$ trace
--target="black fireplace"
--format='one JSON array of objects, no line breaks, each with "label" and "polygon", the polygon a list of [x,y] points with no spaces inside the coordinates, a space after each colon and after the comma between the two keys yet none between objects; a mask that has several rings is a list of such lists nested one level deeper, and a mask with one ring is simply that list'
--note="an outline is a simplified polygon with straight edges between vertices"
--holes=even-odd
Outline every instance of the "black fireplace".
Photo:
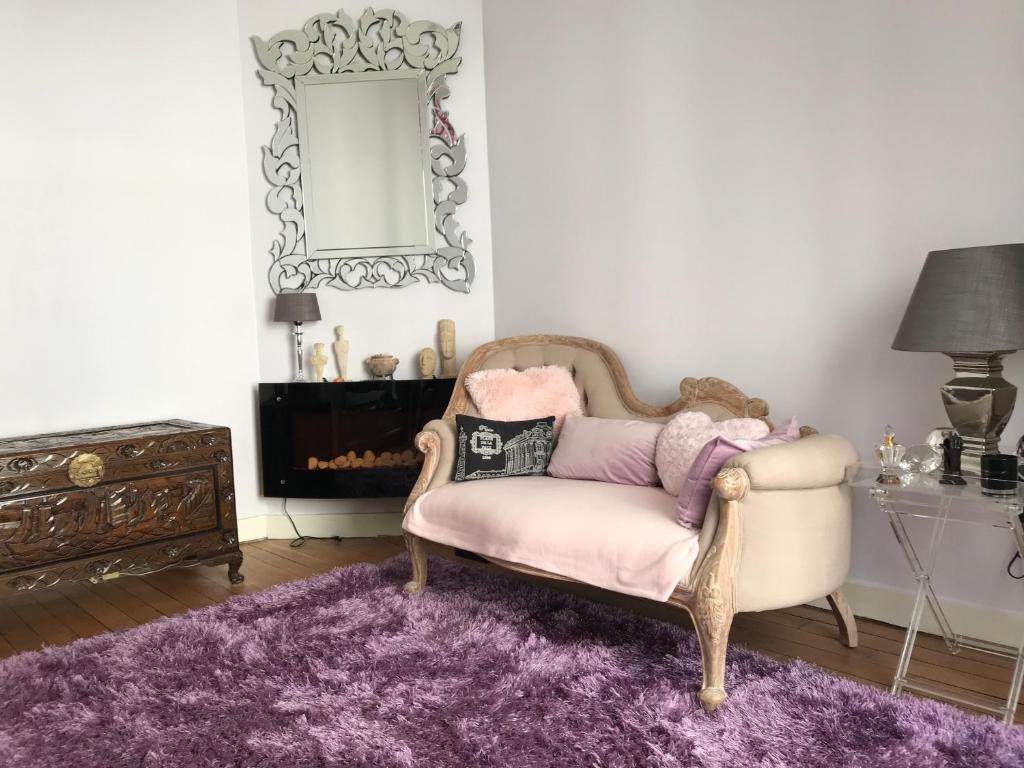
[{"label": "black fireplace", "polygon": [[324,498],[400,497],[408,495],[418,477],[423,458],[414,445],[414,437],[428,421],[442,416],[454,388],[454,379],[427,380],[377,380],[337,383],[267,383],[259,385],[263,491],[267,497]]}]

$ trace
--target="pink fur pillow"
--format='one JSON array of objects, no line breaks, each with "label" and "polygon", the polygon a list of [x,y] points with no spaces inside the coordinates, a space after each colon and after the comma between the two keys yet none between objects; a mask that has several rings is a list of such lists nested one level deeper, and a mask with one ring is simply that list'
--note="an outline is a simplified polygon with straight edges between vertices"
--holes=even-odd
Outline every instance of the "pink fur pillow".
[{"label": "pink fur pillow", "polygon": [[667,424],[659,436],[656,453],[656,466],[663,486],[670,494],[678,496],[692,465],[703,447],[715,437],[722,436],[735,440],[756,440],[769,435],[769,427],[764,421],[752,418],[738,418],[715,422],[707,414],[697,411],[686,411],[678,414]]},{"label": "pink fur pillow", "polygon": [[566,415],[582,415],[580,394],[569,371],[561,366],[551,365],[528,368],[522,371],[511,369],[498,369],[477,371],[467,376],[465,385],[482,418],[503,421],[517,421],[555,416],[555,432],[560,429]]}]

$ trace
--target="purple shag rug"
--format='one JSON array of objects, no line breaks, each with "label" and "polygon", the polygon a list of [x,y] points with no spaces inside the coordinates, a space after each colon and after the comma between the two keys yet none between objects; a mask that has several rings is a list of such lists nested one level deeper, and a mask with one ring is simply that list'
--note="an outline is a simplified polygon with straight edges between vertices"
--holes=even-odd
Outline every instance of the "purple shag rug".
[{"label": "purple shag rug", "polygon": [[727,685],[731,696],[717,714],[706,715],[695,701],[701,672],[696,638],[687,630],[477,568],[432,559],[427,591],[411,597],[401,592],[410,568],[404,555],[379,565],[358,565],[130,630],[13,657],[0,663],[0,766],[69,768],[162,767],[467,766],[702,766],[1015,767],[1024,766],[1024,728],[1013,728],[930,701],[902,698],[824,673],[807,663],[781,663],[734,646],[730,651]]}]

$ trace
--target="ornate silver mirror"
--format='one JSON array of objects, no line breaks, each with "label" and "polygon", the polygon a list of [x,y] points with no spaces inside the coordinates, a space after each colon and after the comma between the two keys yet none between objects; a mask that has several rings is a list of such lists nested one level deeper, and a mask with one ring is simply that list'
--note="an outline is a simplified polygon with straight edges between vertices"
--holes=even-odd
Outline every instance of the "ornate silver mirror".
[{"label": "ornate silver mirror", "polygon": [[449,28],[427,21],[410,22],[397,12],[366,10],[356,23],[342,11],[314,16],[299,30],[282,31],[268,40],[252,37],[263,83],[274,88],[273,106],[282,113],[269,146],[263,148],[263,171],[271,186],[266,205],[281,221],[282,231],[270,247],[269,285],[277,293],[331,286],[344,290],[373,287],[402,287],[422,280],[467,293],[474,278],[474,260],[468,249],[471,242],[455,218],[457,207],[467,200],[467,186],[461,176],[466,160],[464,136],[457,134],[441,102],[450,95],[445,77],[458,71],[460,23]]}]

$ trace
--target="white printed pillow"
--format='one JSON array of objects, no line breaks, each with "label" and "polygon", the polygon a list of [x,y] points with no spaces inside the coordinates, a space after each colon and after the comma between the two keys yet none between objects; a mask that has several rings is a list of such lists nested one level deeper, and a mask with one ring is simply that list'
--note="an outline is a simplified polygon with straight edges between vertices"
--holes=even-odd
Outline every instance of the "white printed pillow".
[{"label": "white printed pillow", "polygon": [[670,494],[678,496],[694,461],[706,443],[718,436],[723,436],[733,440],[755,440],[766,437],[771,431],[765,422],[754,418],[736,418],[715,422],[704,412],[686,411],[678,414],[667,424],[658,437],[655,462],[662,485]]}]

